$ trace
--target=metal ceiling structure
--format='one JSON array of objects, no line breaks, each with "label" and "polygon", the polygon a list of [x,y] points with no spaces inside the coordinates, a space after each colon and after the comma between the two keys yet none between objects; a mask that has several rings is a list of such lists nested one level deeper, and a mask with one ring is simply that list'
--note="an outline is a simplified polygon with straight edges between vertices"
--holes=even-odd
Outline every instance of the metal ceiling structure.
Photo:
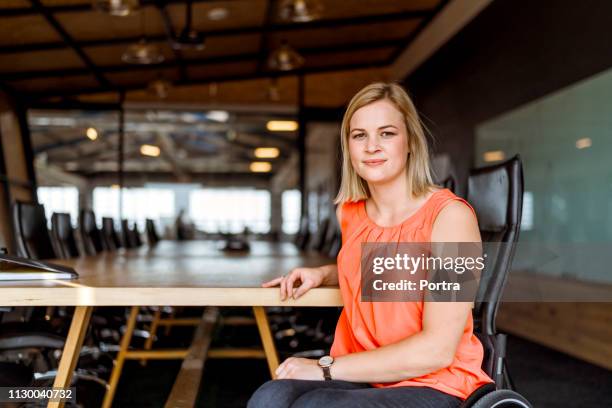
[{"label": "metal ceiling structure", "polygon": [[[266,129],[265,122],[275,119],[298,119],[298,106],[305,110],[305,93],[313,88],[303,82],[307,75],[388,68],[446,4],[449,0],[320,0],[323,12],[319,18],[305,22],[286,22],[279,16],[284,0],[140,0],[140,11],[125,17],[112,16],[93,8],[91,0],[7,0],[0,2],[0,86],[10,91],[31,108],[29,113],[32,141],[39,169],[46,166],[75,175],[90,178],[110,177],[118,171],[116,157],[120,135],[124,136],[122,173],[131,178],[148,173],[152,179],[168,177],[183,181],[212,176],[268,178],[303,145],[299,131],[276,134]],[[165,61],[149,65],[132,65],[122,62],[122,54],[128,46],[142,40],[159,48]],[[272,71],[267,64],[269,54],[286,42],[304,58],[304,66],[286,72]],[[187,22],[186,12],[189,2],[192,6],[193,28],[204,35],[207,44],[203,50],[177,49],[172,44]],[[272,174],[250,174],[248,164],[254,160],[253,149],[263,146],[277,147],[281,153],[272,162]],[[344,97],[331,85],[342,86],[323,80],[319,87],[319,100],[330,101],[327,106],[339,107]],[[171,87],[169,99],[164,100],[148,90],[157,79]],[[127,103],[124,132],[118,132],[116,109],[119,105],[119,94]],[[164,147],[159,157],[142,157],[138,147],[148,143]],[[204,106],[196,111],[193,106],[173,111],[168,106],[182,98]],[[228,112],[227,122],[216,122],[206,117],[211,108]],[[233,101],[253,107],[251,114],[226,108],[224,102]],[[93,142],[84,135],[87,127],[95,127],[100,136]],[[267,91],[273,86],[277,87],[278,100],[271,100]],[[214,11],[224,11],[225,18],[212,18]],[[129,108],[133,102],[144,103],[145,107]],[[31,109],[42,105],[61,109]],[[217,99],[222,90],[223,102]]]}]

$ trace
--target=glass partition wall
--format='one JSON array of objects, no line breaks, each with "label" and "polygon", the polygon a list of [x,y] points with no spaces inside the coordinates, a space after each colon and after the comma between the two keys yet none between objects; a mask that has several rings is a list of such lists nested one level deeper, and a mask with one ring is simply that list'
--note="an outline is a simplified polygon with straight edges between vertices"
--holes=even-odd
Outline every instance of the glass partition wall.
[{"label": "glass partition wall", "polygon": [[547,246],[553,262],[544,261],[535,254],[519,251],[514,267],[583,281],[612,283],[611,262],[612,239],[612,69],[546,96],[479,125],[476,130],[476,157],[478,166],[493,164],[519,153],[523,161],[525,178],[525,194],[520,241],[529,244],[522,248]]}]

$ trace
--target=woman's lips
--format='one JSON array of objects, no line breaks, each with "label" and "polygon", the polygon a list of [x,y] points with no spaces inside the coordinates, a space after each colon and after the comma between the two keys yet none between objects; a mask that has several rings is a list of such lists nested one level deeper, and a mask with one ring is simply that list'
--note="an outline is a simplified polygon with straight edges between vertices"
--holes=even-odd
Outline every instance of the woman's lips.
[{"label": "woman's lips", "polygon": [[382,165],[382,164],[387,161],[384,159],[370,159],[372,160],[367,160],[363,161],[364,164],[371,167],[374,167]]}]

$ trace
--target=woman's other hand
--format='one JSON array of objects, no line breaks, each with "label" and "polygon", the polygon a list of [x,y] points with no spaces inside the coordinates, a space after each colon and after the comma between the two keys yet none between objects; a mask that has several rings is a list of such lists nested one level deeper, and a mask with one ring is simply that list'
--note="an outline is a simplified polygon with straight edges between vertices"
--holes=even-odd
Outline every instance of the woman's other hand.
[{"label": "woman's other hand", "polygon": [[275,371],[276,379],[288,379],[311,380],[324,380],[323,371],[318,365],[317,360],[304,358],[290,357],[283,362]]}]

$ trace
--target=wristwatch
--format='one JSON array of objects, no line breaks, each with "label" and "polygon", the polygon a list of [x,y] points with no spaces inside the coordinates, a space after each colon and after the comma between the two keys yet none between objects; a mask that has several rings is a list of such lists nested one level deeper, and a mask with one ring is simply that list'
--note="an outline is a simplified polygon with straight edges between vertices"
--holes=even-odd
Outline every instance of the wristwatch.
[{"label": "wristwatch", "polygon": [[332,380],[330,369],[331,366],[334,362],[334,358],[328,355],[322,357],[318,360],[318,364],[321,368],[323,372],[325,380],[327,381]]}]

